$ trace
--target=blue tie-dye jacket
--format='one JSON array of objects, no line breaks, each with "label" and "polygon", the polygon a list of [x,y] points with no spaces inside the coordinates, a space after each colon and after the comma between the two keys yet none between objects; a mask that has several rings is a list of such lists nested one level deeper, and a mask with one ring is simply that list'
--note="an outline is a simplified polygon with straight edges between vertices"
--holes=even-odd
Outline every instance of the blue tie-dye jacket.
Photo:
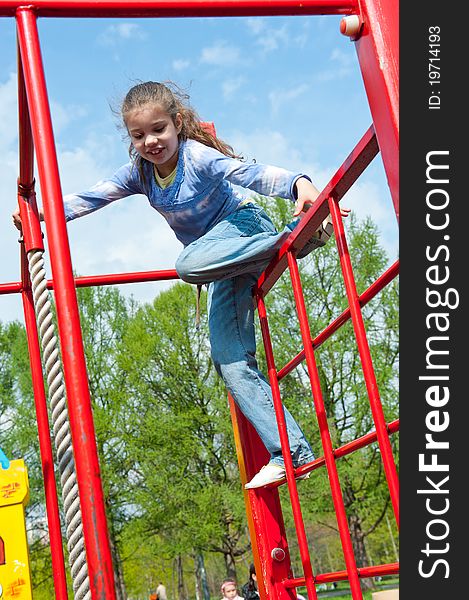
[{"label": "blue tie-dye jacket", "polygon": [[88,191],[76,194],[69,194],[64,197],[65,216],[67,221],[80,217],[103,207],[114,201],[133,194],[143,194],[147,196],[152,207],[162,214],[184,246],[199,238],[228,215],[237,209],[240,203],[249,197],[249,190],[268,196],[277,196],[294,200],[294,183],[303,174],[296,174],[281,168],[254,163],[246,163],[228,157],[216,150],[193,140],[188,140],[180,144],[176,174],[173,183],[165,189],[160,188],[156,182],[153,173],[153,164],[143,160],[143,178],[134,163],[129,163],[123,166],[110,178],[99,182]]}]

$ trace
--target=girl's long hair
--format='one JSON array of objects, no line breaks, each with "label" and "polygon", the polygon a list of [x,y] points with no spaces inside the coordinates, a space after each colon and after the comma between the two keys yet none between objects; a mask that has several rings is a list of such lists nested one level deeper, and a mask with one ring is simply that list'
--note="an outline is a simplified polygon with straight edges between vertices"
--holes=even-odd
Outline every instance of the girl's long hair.
[{"label": "girl's long hair", "polygon": [[[223,154],[232,158],[242,159],[242,157],[236,154],[231,146],[211,133],[201,125],[201,120],[196,111],[189,105],[189,96],[174,83],[169,81],[163,83],[149,81],[136,84],[127,93],[122,103],[120,113],[125,126],[127,116],[134,109],[153,104],[160,106],[172,119],[175,124],[177,113],[182,116],[182,127],[178,137],[180,141],[192,139],[217,150]],[[131,143],[129,149],[129,155],[139,169],[140,174],[143,179],[143,166],[146,161],[138,154]]]}]

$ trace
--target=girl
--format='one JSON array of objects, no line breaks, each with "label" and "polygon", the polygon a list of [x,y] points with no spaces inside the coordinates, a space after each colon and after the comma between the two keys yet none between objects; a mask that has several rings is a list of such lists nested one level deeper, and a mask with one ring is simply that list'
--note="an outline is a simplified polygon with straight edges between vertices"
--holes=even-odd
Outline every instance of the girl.
[{"label": "girl", "polygon": [[235,581],[231,579],[227,579],[223,581],[221,586],[222,600],[243,600],[243,598],[238,595],[237,589],[237,585]]},{"label": "girl", "polygon": [[[251,200],[248,190],[271,196],[279,196],[295,201],[294,217],[306,211],[318,197],[319,192],[306,175],[290,172],[277,167],[241,162],[228,145],[204,130],[196,113],[187,103],[188,98],[169,84],[146,82],[134,86],[128,92],[121,106],[121,115],[130,139],[130,162],[122,167],[109,179],[99,182],[88,191],[63,197],[66,221],[83,216],[126,196],[145,193],[154,208],[163,215],[184,247],[175,267],[182,280],[200,285],[209,283],[208,296],[209,327],[212,356],[216,368],[240,409],[255,428],[270,454],[270,461],[245,487],[256,488],[285,478],[285,471],[270,386],[258,368],[255,356],[254,312],[251,291],[259,276],[300,219],[295,220],[278,233],[266,213]],[[296,468],[314,460],[313,453],[302,431],[286,408],[285,415],[293,463]],[[302,253],[323,245],[333,231],[330,222],[323,224]],[[13,214],[14,223],[20,228],[19,210]],[[345,217],[349,209],[342,209]]]}]

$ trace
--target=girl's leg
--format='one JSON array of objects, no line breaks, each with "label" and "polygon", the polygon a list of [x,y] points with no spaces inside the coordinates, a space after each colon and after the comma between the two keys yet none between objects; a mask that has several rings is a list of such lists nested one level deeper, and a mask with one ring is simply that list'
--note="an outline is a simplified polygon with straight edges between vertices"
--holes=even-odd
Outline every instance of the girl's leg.
[{"label": "girl's leg", "polygon": [[[252,288],[257,279],[257,275],[243,275],[232,279],[213,282],[209,288],[209,322],[212,356],[215,366],[240,409],[256,430],[271,456],[271,463],[281,466],[284,464],[270,386],[258,368],[255,356],[254,306],[252,296]],[[313,452],[302,431],[288,410],[284,408],[291,453],[295,467],[314,460]]]},{"label": "girl's leg", "polygon": [[202,284],[224,279],[229,279],[238,275],[255,273],[260,274],[291,232],[287,226],[281,233],[277,232],[270,219],[262,209],[253,204],[247,204],[230,215],[214,227],[206,234],[186,247],[177,260],[176,269],[181,278],[189,283]]},{"label": "girl's leg", "polygon": [[[197,240],[190,244],[183,250],[176,263],[176,269],[183,280],[196,284],[202,284],[250,273],[261,273],[267,266],[272,258],[299,222],[299,218],[292,221],[279,234],[264,210],[254,204],[247,204],[230,215]],[[300,259],[313,250],[324,245],[328,238],[324,234],[323,239],[313,237],[298,255]]]},{"label": "girl's leg", "polygon": [[[283,459],[270,386],[258,368],[255,356],[254,307],[252,296],[252,288],[259,276],[291,231],[288,226],[279,234],[263,210],[253,204],[238,210],[207,233],[184,249],[176,263],[176,269],[183,280],[198,284],[209,283],[209,321],[212,355],[216,368],[240,409],[255,428],[271,456],[272,469],[277,471],[277,479],[284,475]],[[313,453],[300,428],[289,412],[284,409],[294,467],[314,460]],[[258,487],[259,481],[250,481],[250,487]],[[262,486],[267,482],[265,476],[261,476]]]}]

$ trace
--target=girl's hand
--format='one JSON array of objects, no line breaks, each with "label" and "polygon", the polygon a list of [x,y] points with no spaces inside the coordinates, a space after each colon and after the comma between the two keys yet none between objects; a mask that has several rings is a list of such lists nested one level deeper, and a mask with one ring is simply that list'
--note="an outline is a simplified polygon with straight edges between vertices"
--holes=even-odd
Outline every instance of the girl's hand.
[{"label": "girl's hand", "polygon": [[[296,217],[308,211],[314,203],[320,194],[316,187],[307,179],[302,177],[296,181],[297,199],[293,216]],[[342,217],[347,217],[352,209],[340,207],[340,212]]]},{"label": "girl's hand", "polygon": [[304,177],[300,177],[295,184],[297,194],[297,198],[293,215],[295,217],[299,216],[302,212],[306,212],[314,204],[320,193],[318,189],[307,179]]},{"label": "girl's hand", "polygon": [[22,225],[20,215],[20,211],[18,206],[12,214],[13,223],[17,229],[21,231],[22,229]]},{"label": "girl's hand", "polygon": [[[12,214],[13,223],[17,229],[21,231],[22,230],[22,226],[19,207],[18,206]],[[44,215],[43,210],[42,208],[38,208],[39,219],[40,221],[44,221]]]}]

